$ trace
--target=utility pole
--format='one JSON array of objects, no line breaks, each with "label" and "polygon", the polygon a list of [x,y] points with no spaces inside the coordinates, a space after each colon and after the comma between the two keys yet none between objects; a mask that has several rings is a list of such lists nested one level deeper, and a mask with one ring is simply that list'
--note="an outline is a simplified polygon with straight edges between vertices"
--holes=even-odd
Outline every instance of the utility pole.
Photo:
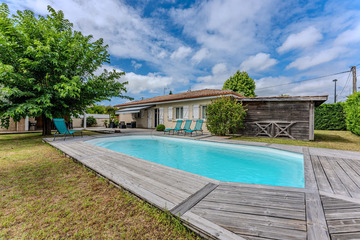
[{"label": "utility pole", "polygon": [[353,76],[353,93],[356,93],[357,91],[356,87],[357,85],[356,70],[356,66],[352,66],[351,69]]},{"label": "utility pole", "polygon": [[335,104],[337,100],[336,97],[337,99],[336,92],[336,83],[337,79],[334,79],[333,82],[335,83],[334,92],[334,102]]}]

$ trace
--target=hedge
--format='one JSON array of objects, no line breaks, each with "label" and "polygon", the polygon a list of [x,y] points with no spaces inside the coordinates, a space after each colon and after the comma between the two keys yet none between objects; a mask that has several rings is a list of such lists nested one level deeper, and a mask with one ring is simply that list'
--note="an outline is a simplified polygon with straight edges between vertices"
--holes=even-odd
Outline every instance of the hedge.
[{"label": "hedge", "polygon": [[344,109],[344,103],[336,103],[332,104],[323,104],[315,108],[315,124],[314,128],[317,130],[346,130],[346,123]]},{"label": "hedge", "polygon": [[349,96],[347,100],[344,105],[344,109],[346,114],[346,121],[347,129],[353,133],[360,136],[360,91]]}]

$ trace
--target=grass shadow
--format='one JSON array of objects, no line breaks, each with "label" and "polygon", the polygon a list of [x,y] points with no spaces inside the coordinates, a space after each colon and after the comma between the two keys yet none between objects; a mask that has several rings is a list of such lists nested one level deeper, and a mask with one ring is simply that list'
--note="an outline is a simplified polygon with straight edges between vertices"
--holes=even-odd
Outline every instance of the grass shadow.
[{"label": "grass shadow", "polygon": [[315,142],[326,141],[336,142],[345,143],[351,143],[352,141],[341,136],[334,134],[326,134],[316,133],[315,136]]}]

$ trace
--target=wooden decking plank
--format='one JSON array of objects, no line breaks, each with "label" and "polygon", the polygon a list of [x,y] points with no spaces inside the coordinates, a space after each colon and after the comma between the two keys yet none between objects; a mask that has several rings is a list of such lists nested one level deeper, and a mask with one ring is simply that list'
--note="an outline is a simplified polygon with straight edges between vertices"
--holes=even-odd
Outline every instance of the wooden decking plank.
[{"label": "wooden decking plank", "polygon": [[232,204],[220,203],[210,202],[203,200],[196,205],[197,208],[206,209],[212,209],[222,211],[241,213],[245,213],[259,215],[279,217],[287,218],[292,219],[305,220],[305,213],[300,211],[292,211],[281,209],[276,209],[264,206],[260,207],[249,206],[243,205],[236,205]]},{"label": "wooden decking plank", "polygon": [[317,188],[316,180],[312,164],[310,155],[309,151],[310,150],[306,147],[303,148],[304,164],[304,173],[305,187],[310,190],[315,191],[317,191],[318,187]]},{"label": "wooden decking plank", "polygon": [[260,191],[258,190],[268,191],[269,193],[280,194],[285,194],[289,196],[300,197],[302,197],[303,192],[307,192],[309,191],[303,188],[287,187],[278,186],[266,185],[253,184],[247,183],[229,182],[225,182],[221,181],[218,188],[219,189],[226,191],[226,190],[235,191]]},{"label": "wooden decking plank", "polygon": [[141,187],[140,187],[133,182],[126,178],[125,178],[118,174],[114,174],[108,171],[104,171],[104,168],[97,166],[99,165],[91,164],[87,164],[88,167],[99,173],[111,181],[117,184],[131,192],[141,198],[146,200],[152,204],[162,209],[169,209],[175,206],[172,202],[165,199]]},{"label": "wooden decking plank", "polygon": [[328,210],[343,209],[348,209],[360,207],[358,205],[351,203],[337,203],[335,204],[323,204],[324,210]]},{"label": "wooden decking plank", "polygon": [[360,209],[356,210],[357,209],[341,209],[341,211],[337,210],[327,210],[325,211],[325,215],[327,220],[338,220],[351,219],[355,219],[360,218]]},{"label": "wooden decking plank", "polygon": [[341,167],[347,174],[356,185],[360,188],[360,171],[359,173],[354,170],[344,159],[337,159],[338,164],[341,166]]},{"label": "wooden decking plank", "polygon": [[322,199],[324,199],[329,202],[337,202],[341,200],[357,204],[360,204],[360,199],[350,197],[336,194],[326,193],[328,192],[319,191],[319,192],[321,195]]},{"label": "wooden decking plank", "polygon": [[163,182],[167,184],[171,183],[175,187],[189,194],[193,194],[196,191],[204,186],[207,182],[203,179],[201,180],[197,178],[192,178],[193,175],[188,174],[184,172],[182,175],[186,174],[187,176],[186,178],[174,177],[178,174],[178,170],[161,165],[154,168],[152,163],[146,161],[146,162],[141,161],[130,158],[123,159],[115,158],[111,156],[103,157],[108,161],[110,161],[114,164],[120,164],[129,169],[128,171],[137,172],[155,180]]},{"label": "wooden decking plank", "polygon": [[258,193],[270,195],[279,196],[290,197],[294,198],[303,199],[304,195],[304,194],[299,188],[299,191],[297,192],[282,190],[278,189],[264,188],[265,187],[260,188],[254,187],[255,188],[247,187],[242,187],[241,185],[237,186],[233,186],[221,183],[220,182],[219,187],[218,186],[217,191],[221,191],[225,193]]},{"label": "wooden decking plank", "polygon": [[345,233],[356,232],[360,233],[360,224],[356,223],[358,224],[352,224],[340,225],[332,226],[334,225],[329,225],[329,230],[331,234],[338,233]]},{"label": "wooden decking plank", "polygon": [[[211,182],[215,183],[218,182],[218,181],[205,177],[195,174],[187,172],[160,164],[145,160],[136,158],[131,156],[120,153],[116,153],[112,154],[109,154],[109,157],[113,158],[116,162],[118,160],[125,161],[126,158],[126,162],[129,166],[133,166],[134,168],[138,168],[140,164],[140,166],[144,165],[147,166],[142,168],[159,168],[159,171],[162,171],[164,176],[176,179],[183,177],[184,173],[189,176],[190,176],[191,179],[184,179],[188,184],[192,183],[196,184],[197,182],[206,183]],[[171,171],[171,170],[176,169],[176,171]],[[169,171],[171,172],[170,174]],[[192,181],[195,180],[197,181]]]},{"label": "wooden decking plank", "polygon": [[306,193],[306,219],[308,228],[307,235],[309,240],[326,239],[330,239],[330,238],[324,213],[321,203],[321,201],[320,196],[318,192],[315,192],[311,193]]},{"label": "wooden decking plank", "polygon": [[125,171],[116,170],[115,167],[104,162],[99,163],[96,159],[88,159],[86,160],[81,160],[84,164],[92,168],[97,170],[100,174],[107,176],[121,176],[128,181],[132,182],[136,186],[143,189],[146,189],[163,198],[175,204],[179,203],[189,195],[184,193],[178,192],[174,193],[172,188],[163,189],[158,187],[156,183],[149,183],[142,179],[134,176],[125,170]]},{"label": "wooden decking plank", "polygon": [[[172,196],[172,200],[178,199],[173,203],[178,203],[182,201],[189,196],[189,193],[180,190],[171,186],[170,181],[166,183],[166,182],[157,181],[151,178],[142,175],[136,172],[132,171],[123,166],[119,164],[115,165],[110,162],[106,162],[106,158],[102,157],[102,164],[110,167],[109,169],[113,174],[117,174],[121,173],[121,175],[126,176],[130,180],[139,184],[139,186],[144,186],[145,189],[151,189],[155,193],[159,194],[166,199]],[[156,172],[153,173],[156,174]]]},{"label": "wooden decking plank", "polygon": [[284,239],[305,240],[306,238],[306,233],[305,231],[301,231],[282,229],[270,226],[265,226],[253,224],[243,223],[236,226],[226,226],[227,228],[228,229],[237,234],[242,235],[246,238],[245,234],[246,235],[261,237],[265,237],[275,239],[280,239],[278,240]]},{"label": "wooden decking plank", "polygon": [[319,158],[320,162],[323,167],[325,173],[332,188],[334,193],[337,194],[348,196],[350,196],[350,195],[346,188],[336,173],[331,164],[325,157],[320,156]]},{"label": "wooden decking plank", "polygon": [[336,234],[332,234],[332,240],[349,240],[351,239],[356,240],[360,239],[360,232],[356,232],[358,233],[350,233]]},{"label": "wooden decking plank", "polygon": [[213,238],[219,239],[222,240],[246,240],[240,236],[239,236],[232,232],[225,229],[218,225],[199,216],[198,216],[190,211],[188,211],[180,217],[182,221],[191,228],[199,231],[200,232],[205,232],[205,234],[209,235]]},{"label": "wooden decking plank", "polygon": [[239,204],[257,206],[264,206],[264,205],[273,207],[293,209],[305,209],[305,201],[291,201],[287,199],[273,197],[269,197],[262,195],[251,195],[243,194],[245,195],[235,194],[227,194],[225,195],[218,192],[214,192],[206,197],[206,201],[226,203],[233,204]]},{"label": "wooden decking plank", "polygon": [[[110,163],[116,166],[118,165],[126,168],[131,172],[135,172],[141,174],[145,175],[144,176],[153,178],[154,180],[166,182],[170,183],[175,182],[182,184],[184,183],[177,178],[167,177],[167,174],[164,173],[165,170],[160,167],[158,168],[154,168],[147,162],[133,161],[133,159],[131,159],[115,158],[111,156],[107,156],[103,158]],[[170,172],[175,174],[176,169],[166,169],[166,171]],[[200,189],[196,186],[196,190]],[[188,193],[192,193],[190,190]],[[205,184],[200,184],[202,185],[206,184],[204,183]]]},{"label": "wooden decking plank", "polygon": [[337,175],[340,180],[345,188],[347,189],[347,191],[350,195],[350,196],[359,198],[360,196],[360,189],[349,176],[350,173],[346,172],[342,169],[338,163],[337,159],[333,158],[327,158],[332,160],[333,161],[328,161],[329,164]]},{"label": "wooden decking plank", "polygon": [[221,222],[228,221],[233,224],[245,222],[250,223],[256,223],[261,225],[270,226],[275,226],[281,228],[297,230],[302,231],[306,231],[306,224],[304,220],[297,220],[285,218],[273,217],[257,215],[250,214],[246,214],[230,212],[224,212],[211,209],[201,209],[194,207],[191,211],[199,215],[200,216],[218,223],[218,220]]},{"label": "wooden decking plank", "polygon": [[213,183],[209,183],[206,185],[198,191],[190,196],[181,203],[170,210],[171,213],[177,216],[179,215],[180,216],[182,215],[193,207],[204,198],[218,186],[218,185]]},{"label": "wooden decking plank", "polygon": [[315,175],[316,180],[319,190],[325,191],[328,192],[333,193],[333,191],[322,166],[318,157],[319,156],[311,156],[312,164]]},{"label": "wooden decking plank", "polygon": [[332,226],[339,226],[349,224],[360,224],[360,218],[356,218],[358,219],[353,219],[337,220],[329,220],[327,221],[329,226],[331,225]]}]

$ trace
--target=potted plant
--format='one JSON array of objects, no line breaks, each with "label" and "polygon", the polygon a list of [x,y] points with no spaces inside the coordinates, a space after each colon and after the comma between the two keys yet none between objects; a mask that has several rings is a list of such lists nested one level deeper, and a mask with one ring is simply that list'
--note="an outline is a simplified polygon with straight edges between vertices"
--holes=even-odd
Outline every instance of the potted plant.
[{"label": "potted plant", "polygon": [[114,123],[114,128],[117,128],[119,124],[119,122],[118,118],[115,118]]},{"label": "potted plant", "polygon": [[114,118],[112,115],[110,119],[110,124],[109,128],[114,128]]}]

